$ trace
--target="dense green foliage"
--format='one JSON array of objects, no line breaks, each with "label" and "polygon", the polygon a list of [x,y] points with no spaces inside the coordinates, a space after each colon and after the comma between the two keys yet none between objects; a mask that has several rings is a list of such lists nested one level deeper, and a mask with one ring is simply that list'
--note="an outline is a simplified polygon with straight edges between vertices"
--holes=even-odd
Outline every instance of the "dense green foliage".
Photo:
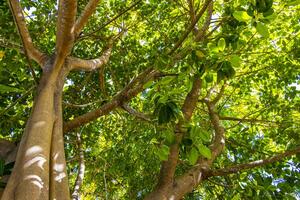
[{"label": "dense green foliage", "polygon": [[[201,94],[197,108],[190,122],[185,125],[187,133],[183,139],[176,174],[181,175],[194,164],[199,156],[211,158],[209,147],[213,133],[206,105],[202,101],[212,87],[211,94],[214,98],[222,86],[226,83],[225,91],[216,108],[226,129],[226,148],[214,163],[214,169],[265,158],[296,147],[300,146],[300,9],[300,0],[216,0],[210,27],[205,38],[196,43],[191,32],[180,47],[172,54],[168,53],[183,35],[190,23],[189,7],[187,1],[157,1],[153,0],[141,1],[120,16],[117,16],[136,2],[130,1],[103,0],[100,4],[73,48],[71,55],[87,59],[99,56],[108,43],[109,38],[122,32],[122,37],[116,42],[108,64],[102,70],[90,72],[77,71],[70,74],[65,82],[63,104],[65,121],[71,120],[108,102],[138,74],[150,66],[162,71],[165,75],[145,84],[144,90],[128,103],[134,110],[146,114],[147,120],[141,119],[119,108],[93,122],[65,135],[65,145],[70,183],[74,184],[78,169],[78,155],[75,132],[80,132],[82,136],[86,168],[84,182],[81,192],[83,199],[140,199],[154,188],[158,175],[161,161],[167,159],[169,152],[169,146],[174,142],[174,124],[182,117],[181,108],[185,97],[190,90],[195,75],[203,78]],[[32,105],[35,94],[36,84],[31,72],[28,61],[22,52],[22,44],[6,1],[2,1],[0,9],[0,116],[1,138],[19,141]],[[296,199],[296,194],[300,199],[300,158],[298,154],[281,162],[223,177],[213,177],[199,186],[185,199]],[[45,52],[52,52],[55,46],[56,16],[56,1],[33,1],[21,0],[25,12],[28,27],[35,44]],[[88,0],[79,0],[78,11],[82,10]],[[203,0],[194,0],[195,9],[202,7]],[[39,77],[41,72],[37,65],[32,62],[36,76]],[[198,23],[200,29],[205,22],[206,13]],[[8,167],[0,163],[0,175]]]}]

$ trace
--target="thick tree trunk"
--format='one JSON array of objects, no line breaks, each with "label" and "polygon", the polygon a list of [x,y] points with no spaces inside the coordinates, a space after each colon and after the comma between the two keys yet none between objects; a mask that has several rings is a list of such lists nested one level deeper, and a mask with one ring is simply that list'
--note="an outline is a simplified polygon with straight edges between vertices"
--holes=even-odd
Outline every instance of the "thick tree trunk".
[{"label": "thick tree trunk", "polygon": [[33,200],[38,199],[42,200],[49,199],[70,199],[66,169],[62,128],[62,112],[61,103],[63,83],[67,71],[63,66],[61,69],[53,68],[52,63],[48,62],[44,68],[44,72],[39,85],[38,92],[32,111],[23,134],[14,168],[6,188],[2,197],[3,200]]}]

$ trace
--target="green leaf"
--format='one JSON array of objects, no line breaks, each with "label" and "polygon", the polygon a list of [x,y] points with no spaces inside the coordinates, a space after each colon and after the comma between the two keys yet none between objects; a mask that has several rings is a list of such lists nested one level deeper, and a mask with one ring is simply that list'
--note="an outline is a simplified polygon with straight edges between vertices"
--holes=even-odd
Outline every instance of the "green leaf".
[{"label": "green leaf", "polygon": [[211,159],[211,150],[209,148],[202,144],[198,144],[198,146],[197,146],[199,151],[201,155],[209,159]]},{"label": "green leaf", "polygon": [[194,165],[196,163],[199,156],[199,154],[196,148],[193,147],[189,153],[188,156],[188,160],[191,165]]},{"label": "green leaf", "polygon": [[205,131],[201,131],[200,136],[201,140],[204,142],[210,142],[210,136],[209,132]]},{"label": "green leaf", "polygon": [[0,84],[0,93],[11,92],[20,92],[23,91],[17,88],[12,87]]},{"label": "green leaf", "polygon": [[164,161],[168,159],[169,151],[169,147],[167,145],[163,145],[159,148],[157,148],[156,154],[157,154],[160,160]]},{"label": "green leaf", "polygon": [[269,35],[268,28],[260,22],[258,22],[256,26],[256,29],[257,31],[261,36],[266,38],[270,36]]},{"label": "green leaf", "polygon": [[232,55],[230,59],[230,63],[231,63],[233,67],[240,67],[241,63],[241,61],[242,61],[240,57],[236,55]]},{"label": "green leaf", "polygon": [[248,15],[247,12],[243,11],[236,11],[233,13],[233,17],[238,20],[238,21],[243,22],[247,21],[251,19],[251,16]]},{"label": "green leaf", "polygon": [[220,51],[224,51],[226,46],[226,43],[224,38],[220,38],[222,39],[219,39],[218,43],[218,47]]}]

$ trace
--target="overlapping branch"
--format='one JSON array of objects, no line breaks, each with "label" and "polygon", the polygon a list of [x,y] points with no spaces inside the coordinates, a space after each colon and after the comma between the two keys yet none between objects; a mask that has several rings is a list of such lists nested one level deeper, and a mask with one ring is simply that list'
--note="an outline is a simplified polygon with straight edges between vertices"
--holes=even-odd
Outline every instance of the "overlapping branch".
[{"label": "overlapping branch", "polygon": [[27,28],[25,20],[21,6],[19,1],[17,0],[11,0],[9,1],[11,10],[13,14],[14,19],[18,28],[19,33],[21,37],[25,52],[25,54],[27,54],[29,58],[35,60],[41,67],[43,66],[45,61],[46,61],[47,56],[36,48],[33,43],[32,40],[32,39]]},{"label": "overlapping branch", "polygon": [[130,114],[134,116],[139,119],[143,119],[142,120],[150,122],[151,121],[150,117],[143,113],[137,111],[128,105],[129,104],[124,103],[121,107]]},{"label": "overlapping branch", "polygon": [[296,148],[274,156],[269,158],[264,159],[251,162],[243,164],[240,164],[232,166],[226,168],[209,171],[207,174],[207,177],[216,176],[223,176],[239,172],[243,170],[251,169],[253,168],[262,166],[279,161],[291,156],[295,155],[300,153],[300,147],[299,147],[297,148]]},{"label": "overlapping branch", "polygon": [[97,5],[98,4],[100,0],[90,0],[81,14],[77,20],[76,20],[74,32],[75,38],[78,37],[78,36],[85,25],[88,21],[89,17],[93,14],[96,9]]}]

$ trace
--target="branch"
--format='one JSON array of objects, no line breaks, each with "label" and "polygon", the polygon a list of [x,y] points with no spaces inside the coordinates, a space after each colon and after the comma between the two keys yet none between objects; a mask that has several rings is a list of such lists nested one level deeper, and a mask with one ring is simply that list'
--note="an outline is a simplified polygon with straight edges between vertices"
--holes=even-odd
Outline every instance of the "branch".
[{"label": "branch", "polygon": [[279,123],[275,121],[261,120],[253,118],[239,118],[227,116],[219,116],[220,120],[224,120],[233,121],[243,122],[256,123],[256,122],[259,123]]},{"label": "branch", "polygon": [[58,14],[57,26],[56,39],[56,56],[54,64],[56,67],[60,68],[64,62],[65,59],[69,54],[72,48],[74,41],[74,30],[75,20],[76,16],[77,4],[76,0],[61,0],[59,1]]},{"label": "branch", "polygon": [[123,11],[121,12],[117,15],[111,19],[109,20],[97,29],[80,37],[81,38],[85,38],[89,36],[94,34],[95,33],[99,31],[114,21],[120,17],[124,14],[126,13],[137,5],[142,2],[142,0],[138,0],[138,1],[134,3]]},{"label": "branch", "polygon": [[88,123],[102,116],[107,114],[124,103],[135,97],[137,94],[144,90],[143,85],[152,79],[154,79],[159,73],[158,71],[151,69],[153,68],[148,68],[143,72],[141,73],[135,78],[126,86],[125,85],[124,89],[114,96],[111,101],[105,104],[101,107],[100,108],[87,113],[80,116],[70,121],[65,123],[64,128],[64,133],[65,133],[84,124]]},{"label": "branch", "polygon": [[17,0],[10,0],[9,3],[11,11],[18,29],[19,34],[20,34],[23,45],[24,46],[25,54],[27,54],[29,58],[35,60],[41,67],[43,66],[45,62],[47,57],[46,54],[43,53],[38,50],[33,44],[31,37],[27,28],[25,20],[21,6],[19,1]]},{"label": "branch", "polygon": [[68,63],[70,66],[71,70],[81,70],[90,71],[94,70],[103,66],[108,62],[111,55],[113,44],[112,42],[109,42],[109,44],[107,48],[102,54],[99,58],[95,59],[87,60],[82,59],[73,57],[69,57],[68,59]]},{"label": "branch", "polygon": [[78,200],[80,199],[80,195],[79,193],[83,182],[85,170],[84,152],[82,146],[81,136],[80,133],[78,133],[76,134],[77,138],[77,143],[79,155],[79,164],[78,168],[79,168],[76,180],[73,191],[72,195],[72,199],[74,200]]},{"label": "branch", "polygon": [[146,114],[139,112],[132,108],[127,104],[124,103],[122,106],[122,108],[130,114],[136,117],[137,118],[142,119],[142,120],[150,122],[151,120]]},{"label": "branch", "polygon": [[217,95],[212,101],[213,104],[215,104],[221,99],[223,95],[225,90],[226,84],[223,84],[221,88],[219,93]]},{"label": "branch", "polygon": [[210,25],[211,19],[213,12],[213,1],[211,1],[208,7],[206,20],[205,21],[201,29],[197,34],[195,38],[196,43],[197,42],[203,40],[204,37],[206,32],[208,29]]},{"label": "branch", "polygon": [[[175,140],[174,144],[171,145],[168,160],[163,162],[161,167],[158,184],[157,185],[153,192],[149,194],[150,195],[145,198],[148,200],[153,199],[155,195],[159,194],[163,195],[167,195],[169,191],[168,191],[171,185],[172,187],[173,183],[174,177],[177,164],[178,161],[179,149],[180,144],[185,132],[180,129],[182,129],[182,125],[185,121],[189,121],[191,118],[194,110],[195,110],[198,99],[200,94],[200,90],[202,85],[202,80],[198,77],[196,77],[193,83],[193,86],[191,90],[187,95],[185,99],[184,103],[182,107],[182,111],[185,119],[184,120],[180,120],[176,126],[175,136]],[[160,197],[165,199],[165,196]]]},{"label": "branch", "polygon": [[169,53],[169,55],[174,53],[182,44],[186,38],[187,38],[189,34],[194,28],[197,23],[204,13],[211,2],[213,0],[206,0],[204,3],[203,7],[202,8],[196,16],[195,21],[192,22],[189,27],[187,27],[186,31],[183,35],[174,46]]},{"label": "branch", "polygon": [[97,5],[99,2],[99,0],[90,0],[77,20],[76,20],[74,32],[75,38],[78,37],[81,31],[85,25],[88,21],[89,17],[93,14],[97,7]]},{"label": "branch", "polygon": [[244,164],[240,164],[233,166],[227,168],[210,171],[208,173],[207,177],[216,176],[223,176],[238,172],[244,170],[262,166],[279,161],[296,154],[300,153],[300,147],[297,148],[292,150],[290,150],[285,152],[266,159],[259,160],[251,162]]}]

